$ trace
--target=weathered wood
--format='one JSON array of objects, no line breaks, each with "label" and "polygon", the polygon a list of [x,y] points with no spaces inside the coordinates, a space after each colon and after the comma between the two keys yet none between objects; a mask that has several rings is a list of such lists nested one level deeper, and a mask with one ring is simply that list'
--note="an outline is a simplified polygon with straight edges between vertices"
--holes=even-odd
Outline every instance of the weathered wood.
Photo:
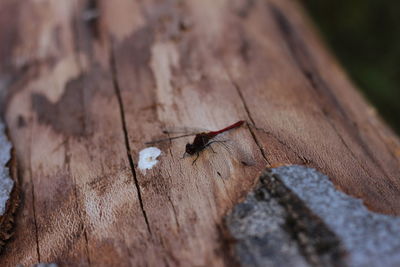
[{"label": "weathered wood", "polygon": [[[328,175],[337,187],[349,194],[361,198],[373,211],[400,215],[399,140],[380,120],[372,109],[354,88],[333,58],[328,54],[295,2],[286,0],[252,1],[174,1],[88,0],[64,1],[4,0],[0,4],[2,22],[0,28],[1,83],[8,92],[2,108],[17,155],[23,202],[18,214],[14,237],[0,257],[1,264],[8,266],[41,262],[54,262],[72,266],[83,265],[125,266],[132,265],[228,265],[231,259],[222,232],[222,218],[231,207],[252,188],[263,167],[297,163],[313,167]],[[216,129],[244,118],[256,127],[242,128],[232,134],[252,153],[258,164],[245,167],[223,154],[215,156],[205,152],[194,167],[191,159],[180,159],[186,139],[160,146],[163,152],[158,165],[144,174],[136,169],[138,154],[145,142],[160,137],[162,128],[169,126],[192,126]]]}]

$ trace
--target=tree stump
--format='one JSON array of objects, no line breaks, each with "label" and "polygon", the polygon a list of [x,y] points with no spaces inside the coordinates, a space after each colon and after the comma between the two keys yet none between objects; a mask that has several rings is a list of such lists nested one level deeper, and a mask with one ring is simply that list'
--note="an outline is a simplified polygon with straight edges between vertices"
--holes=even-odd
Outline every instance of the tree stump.
[{"label": "tree stump", "polygon": [[[394,215],[400,215],[400,141],[378,117],[375,111],[356,90],[334,58],[329,54],[297,2],[288,0],[183,1],[79,0],[70,1],[4,0],[0,4],[0,76],[1,108],[16,154],[21,201],[12,237],[0,256],[1,266],[30,265],[41,262],[56,263],[62,266],[227,266],[236,262],[224,221],[226,215],[257,183],[261,172],[267,167],[296,164],[312,167],[329,176],[336,188],[361,200],[371,211]],[[193,158],[180,158],[190,138],[157,145],[162,151],[158,164],[144,173],[137,168],[139,152],[146,147],[145,142],[161,138],[163,129],[176,126],[202,127],[216,130],[241,119],[248,120],[250,127],[243,127],[232,132],[235,139],[253,155],[256,165],[244,166],[224,153],[204,152],[193,166]]]}]

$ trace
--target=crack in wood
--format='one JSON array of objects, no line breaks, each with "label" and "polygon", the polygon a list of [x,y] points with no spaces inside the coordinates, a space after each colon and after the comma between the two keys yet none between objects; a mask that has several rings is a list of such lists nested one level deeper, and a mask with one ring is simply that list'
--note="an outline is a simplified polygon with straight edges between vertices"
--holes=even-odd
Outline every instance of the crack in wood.
[{"label": "crack in wood", "polygon": [[314,61],[309,51],[302,40],[295,31],[291,23],[278,7],[270,3],[268,5],[274,20],[280,33],[288,48],[291,55],[301,72],[309,82],[312,88],[318,93],[320,93],[321,100],[333,105],[342,117],[351,121],[346,112],[332,91],[320,75],[314,65]]},{"label": "crack in wood", "polygon": [[[228,71],[227,70],[227,74],[229,78],[229,79],[236,90],[240,99],[249,118],[252,124],[255,125],[254,119],[253,119],[249,108],[240,89],[240,88],[237,83],[233,80]],[[249,130],[264,159],[267,162],[268,166],[271,166],[271,164],[266,155],[263,147],[258,139],[255,134],[251,127],[248,127]]]},{"label": "crack in wood", "polygon": [[178,231],[180,231],[180,224],[179,224],[177,212],[175,206],[172,201],[170,196],[168,194],[167,196],[168,200],[171,205],[173,212],[174,216]]},{"label": "crack in wood", "polygon": [[[361,137],[359,131],[355,128],[354,123],[349,116],[332,91],[319,73],[317,69],[314,65],[314,61],[310,53],[305,44],[298,35],[297,35],[290,22],[278,7],[271,3],[268,4],[272,17],[275,21],[278,29],[281,33],[283,39],[287,44],[289,51],[300,71],[305,77],[316,92],[321,93],[322,101],[332,105],[339,111],[339,115],[343,118],[342,123],[343,121],[350,134],[357,142],[361,148],[385,176],[386,180],[390,180],[388,174],[370,150],[368,146]],[[320,105],[323,112],[326,117],[328,122],[337,134],[347,149],[351,150],[345,143],[345,141],[335,127],[330,114],[325,109],[319,101],[317,101]],[[350,151],[350,152],[354,158],[354,152]],[[358,161],[361,166],[363,164]]]},{"label": "crack in wood", "polygon": [[126,121],[124,110],[124,106],[121,94],[120,86],[118,80],[117,73],[117,69],[113,45],[111,45],[110,54],[110,63],[112,79],[114,88],[118,103],[119,107],[123,133],[124,135],[124,139],[128,160],[136,189],[137,190],[138,198],[140,206],[149,234],[152,235],[152,233],[147,215],[144,207],[143,200],[135,168],[130,146]]},{"label": "crack in wood", "polygon": [[65,153],[64,155],[65,159],[65,163],[68,173],[71,175],[73,183],[73,187],[75,202],[75,208],[78,214],[80,226],[82,227],[82,229],[85,241],[86,256],[88,264],[88,266],[91,266],[91,263],[89,251],[89,247],[86,229],[83,219],[81,205],[79,205],[77,187],[77,183],[75,177],[72,175],[70,163],[69,146],[69,138],[67,138],[65,142]]},{"label": "crack in wood", "polygon": [[260,150],[263,156],[267,163],[271,166],[271,164],[267,158],[261,144],[256,137],[255,133],[252,129],[252,127],[257,130],[261,131],[271,136],[278,141],[278,142],[291,151],[305,164],[307,165],[311,163],[312,161],[300,155],[293,149],[284,142],[270,132],[260,127],[257,127],[255,121],[252,116],[250,110],[238,84],[234,81],[233,76],[232,78],[230,74],[227,70],[227,74],[231,82],[235,88],[240,98],[246,112],[251,122],[251,126],[249,123],[248,125],[249,130],[252,136]]},{"label": "crack in wood", "polygon": [[270,136],[276,140],[280,144],[286,148],[291,151],[301,160],[303,164],[307,165],[311,164],[315,164],[314,163],[311,159],[307,158],[306,157],[301,155],[284,141],[279,138],[274,134],[271,132],[259,127],[252,125],[257,131],[260,131]]}]

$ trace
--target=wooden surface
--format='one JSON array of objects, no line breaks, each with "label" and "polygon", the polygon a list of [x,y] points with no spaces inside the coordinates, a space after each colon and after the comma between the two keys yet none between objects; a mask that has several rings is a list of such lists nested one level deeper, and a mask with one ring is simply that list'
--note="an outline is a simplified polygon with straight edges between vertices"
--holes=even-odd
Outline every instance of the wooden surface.
[{"label": "wooden surface", "polygon": [[[296,163],[314,167],[329,176],[337,187],[349,194],[361,198],[373,211],[400,215],[400,148],[399,141],[354,88],[336,62],[326,51],[298,5],[290,0],[183,1],[79,0],[74,1],[36,0],[3,0],[0,4],[0,74],[2,90],[8,90],[1,107],[17,154],[22,202],[18,213],[14,236],[0,257],[2,266],[51,262],[72,266],[111,266],[146,265],[220,266],[232,263],[227,242],[223,234],[223,215],[251,189],[262,170],[267,166]],[[161,145],[163,153],[157,166],[144,174],[136,169],[139,151],[145,147],[144,142],[161,137],[162,128],[173,126],[192,126],[213,129],[224,127],[240,119],[245,119],[257,127],[237,129],[232,135],[255,157],[256,165],[244,167],[223,153],[204,153],[193,167],[191,158],[180,160],[187,139]]]}]

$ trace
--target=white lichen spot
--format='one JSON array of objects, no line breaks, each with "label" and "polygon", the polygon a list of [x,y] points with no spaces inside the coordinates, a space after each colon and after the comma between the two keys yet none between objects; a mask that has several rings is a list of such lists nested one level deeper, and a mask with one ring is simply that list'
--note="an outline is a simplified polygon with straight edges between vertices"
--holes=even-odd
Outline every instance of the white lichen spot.
[{"label": "white lichen spot", "polygon": [[9,170],[6,165],[10,159],[11,145],[7,139],[4,130],[4,126],[0,121],[0,216],[4,214],[6,206],[8,200],[14,184],[13,180],[9,177]]},{"label": "white lichen spot", "polygon": [[158,162],[157,157],[161,154],[161,150],[155,147],[149,147],[144,149],[139,152],[139,159],[138,166],[142,173],[146,174],[145,173],[147,169],[152,169],[157,163]]}]

